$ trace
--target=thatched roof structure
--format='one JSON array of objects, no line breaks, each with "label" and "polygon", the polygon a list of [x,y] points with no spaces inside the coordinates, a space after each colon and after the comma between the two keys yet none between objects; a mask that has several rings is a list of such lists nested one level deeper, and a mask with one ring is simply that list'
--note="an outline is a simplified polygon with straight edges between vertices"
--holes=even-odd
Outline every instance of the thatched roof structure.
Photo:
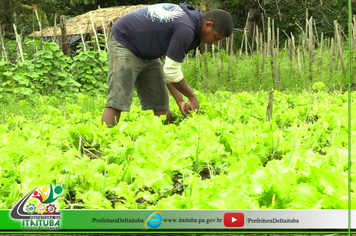
[{"label": "thatched roof structure", "polygon": [[[106,8],[103,8],[87,12],[87,13],[71,18],[66,21],[66,27],[67,35],[94,34],[90,14],[93,15],[92,16],[96,31],[103,31],[103,22],[107,33],[108,33],[112,25],[115,21],[123,16],[128,13],[132,12],[147,5],[135,5],[133,6],[122,6]],[[43,37],[51,37],[55,35],[60,36],[61,34],[61,29],[59,25],[56,26],[56,33],[53,26],[44,28],[42,31]],[[35,37],[41,35],[40,31],[37,31],[30,34],[29,37]]]}]

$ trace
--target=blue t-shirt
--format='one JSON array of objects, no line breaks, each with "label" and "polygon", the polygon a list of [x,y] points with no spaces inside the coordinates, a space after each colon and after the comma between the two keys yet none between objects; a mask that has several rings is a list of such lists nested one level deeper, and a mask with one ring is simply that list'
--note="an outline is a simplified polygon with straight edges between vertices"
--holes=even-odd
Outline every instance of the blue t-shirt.
[{"label": "blue t-shirt", "polygon": [[144,59],[154,59],[166,55],[173,60],[181,63],[189,51],[196,48],[200,42],[200,38],[198,34],[201,26],[203,13],[195,9],[190,5],[186,3],[182,3],[179,5],[162,3],[148,6],[127,14],[116,21],[112,28],[112,32],[115,39],[125,46],[138,57]]}]

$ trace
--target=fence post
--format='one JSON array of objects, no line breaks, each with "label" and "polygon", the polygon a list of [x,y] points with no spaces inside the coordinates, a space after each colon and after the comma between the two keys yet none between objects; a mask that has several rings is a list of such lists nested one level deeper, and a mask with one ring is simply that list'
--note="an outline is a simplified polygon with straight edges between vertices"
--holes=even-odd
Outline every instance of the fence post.
[{"label": "fence post", "polygon": [[67,36],[66,29],[66,21],[65,16],[62,15],[60,18],[61,35],[62,39],[61,42],[62,40],[62,50],[65,55],[69,56],[69,48]]}]

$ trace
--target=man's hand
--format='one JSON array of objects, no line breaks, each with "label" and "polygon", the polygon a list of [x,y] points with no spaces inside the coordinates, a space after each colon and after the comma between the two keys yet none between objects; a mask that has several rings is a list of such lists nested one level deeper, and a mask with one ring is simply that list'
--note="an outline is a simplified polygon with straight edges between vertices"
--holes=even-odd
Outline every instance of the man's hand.
[{"label": "man's hand", "polygon": [[[177,83],[168,83],[166,84],[171,93],[175,99],[179,107],[182,114],[186,116],[188,114],[193,110],[197,110],[199,111],[200,106],[196,96],[193,91],[186,82],[184,78],[179,82]],[[185,102],[183,98],[182,94],[186,96],[189,100],[189,102]]]},{"label": "man's hand", "polygon": [[194,98],[190,98],[189,101],[189,102],[191,109],[191,110],[195,111],[196,109],[198,113],[199,111],[200,105],[196,97],[192,97]]},{"label": "man's hand", "polygon": [[190,112],[192,109],[190,103],[185,102],[181,102],[177,105],[179,105],[179,108],[182,114],[185,116],[190,113]]}]

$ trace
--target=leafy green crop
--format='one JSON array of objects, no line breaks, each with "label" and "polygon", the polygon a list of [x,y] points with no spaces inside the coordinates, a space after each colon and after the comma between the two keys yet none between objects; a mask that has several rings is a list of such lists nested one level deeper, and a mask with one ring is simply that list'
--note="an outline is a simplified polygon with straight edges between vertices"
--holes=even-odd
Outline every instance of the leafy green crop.
[{"label": "leafy green crop", "polygon": [[[138,99],[135,97],[130,113],[123,113],[119,126],[109,129],[101,124],[101,116],[105,101],[104,97],[79,94],[63,99],[51,96],[32,96],[32,100],[20,100],[14,103],[2,104],[0,110],[0,209],[10,208],[34,186],[50,184],[61,184],[65,188],[59,203],[61,208],[124,209],[333,209],[347,209],[347,174],[348,170],[347,153],[347,95],[340,93],[329,94],[321,90],[316,93],[283,93],[275,91],[273,117],[272,121],[266,122],[266,108],[268,104],[268,92],[250,93],[234,93],[217,91],[213,96],[196,92],[201,105],[201,114],[183,117],[172,100],[171,109],[176,123],[165,126],[160,118],[154,116],[151,111],[140,111]],[[354,124],[351,130],[354,141],[356,137]],[[351,146],[356,149],[356,142],[352,141]],[[352,166],[356,157],[352,156]],[[355,191],[355,184],[350,187]],[[355,168],[351,170],[354,177]]]}]

